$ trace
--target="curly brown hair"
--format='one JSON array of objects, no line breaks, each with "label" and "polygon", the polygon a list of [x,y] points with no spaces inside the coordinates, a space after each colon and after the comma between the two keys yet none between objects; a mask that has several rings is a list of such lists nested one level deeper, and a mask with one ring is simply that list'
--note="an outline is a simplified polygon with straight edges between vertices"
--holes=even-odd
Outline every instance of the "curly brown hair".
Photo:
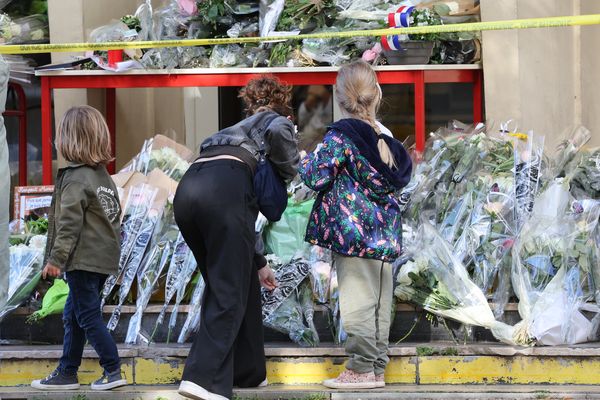
[{"label": "curly brown hair", "polygon": [[291,105],[291,100],[292,88],[286,84],[282,82],[275,76],[268,75],[251,79],[245,87],[241,89],[239,96],[245,104],[245,111],[249,116],[259,112],[267,110],[271,110],[281,115],[288,117],[293,117],[293,111]]}]

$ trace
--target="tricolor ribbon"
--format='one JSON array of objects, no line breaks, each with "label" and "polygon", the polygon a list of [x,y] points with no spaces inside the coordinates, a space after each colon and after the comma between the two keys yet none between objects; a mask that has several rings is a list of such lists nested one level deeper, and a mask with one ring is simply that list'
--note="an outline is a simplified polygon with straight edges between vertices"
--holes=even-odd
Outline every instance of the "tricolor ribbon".
[{"label": "tricolor ribbon", "polygon": [[389,27],[393,28],[408,27],[410,26],[410,18],[409,20],[410,15],[415,8],[414,6],[402,6],[394,13],[388,13],[388,23]]},{"label": "tricolor ribbon", "polygon": [[395,35],[389,35],[387,36],[383,36],[381,39],[382,46],[385,50],[389,50],[404,51],[403,47],[402,49],[401,43],[399,39],[399,36]]},{"label": "tricolor ribbon", "polygon": [[[414,6],[402,6],[394,13],[388,13],[388,24],[390,28],[398,28],[402,27],[407,28],[410,26],[410,15],[415,8]],[[381,38],[382,47],[386,50],[403,50],[400,44],[399,37],[396,35],[389,35]]]}]

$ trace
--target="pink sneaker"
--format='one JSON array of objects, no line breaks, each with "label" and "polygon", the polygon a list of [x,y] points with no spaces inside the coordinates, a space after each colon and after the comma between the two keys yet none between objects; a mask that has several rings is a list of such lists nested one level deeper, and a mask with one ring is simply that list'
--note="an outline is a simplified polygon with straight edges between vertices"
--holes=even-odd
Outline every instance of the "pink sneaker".
[{"label": "pink sneaker", "polygon": [[370,389],[378,387],[379,383],[377,382],[373,372],[363,373],[358,373],[347,369],[336,378],[325,380],[322,385],[332,389]]},{"label": "pink sneaker", "polygon": [[375,374],[376,381],[378,385],[377,387],[385,387],[385,378],[383,372],[382,374],[376,375]]}]

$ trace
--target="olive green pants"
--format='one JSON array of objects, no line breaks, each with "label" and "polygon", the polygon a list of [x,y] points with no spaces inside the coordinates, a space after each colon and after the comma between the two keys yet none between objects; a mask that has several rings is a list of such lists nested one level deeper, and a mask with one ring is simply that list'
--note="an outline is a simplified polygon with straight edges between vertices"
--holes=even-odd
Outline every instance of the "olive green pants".
[{"label": "olive green pants", "polygon": [[345,347],[349,359],[346,368],[359,373],[373,372],[377,375],[383,374],[389,359],[387,354],[391,319],[393,292],[393,278],[391,265],[382,261],[342,256],[336,254],[334,263],[337,270],[340,300],[340,309],[342,324],[348,336]]}]

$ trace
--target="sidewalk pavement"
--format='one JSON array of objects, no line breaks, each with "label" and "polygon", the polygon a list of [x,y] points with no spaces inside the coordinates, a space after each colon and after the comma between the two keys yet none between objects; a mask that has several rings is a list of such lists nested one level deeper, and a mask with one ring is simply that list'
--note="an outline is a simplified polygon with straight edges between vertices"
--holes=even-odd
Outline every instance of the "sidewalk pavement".
[{"label": "sidewalk pavement", "polygon": [[[426,400],[475,399],[479,400],[508,399],[533,399],[538,400],[565,399],[600,399],[600,387],[579,385],[388,385],[384,388],[365,391],[330,391],[319,385],[309,386],[273,385],[266,388],[235,390],[234,400],[392,400]],[[8,387],[0,388],[0,399],[5,400],[40,400],[44,399],[61,400],[183,400],[176,392],[177,386],[135,386],[134,385],[108,392],[94,392],[85,387],[80,391],[58,392],[44,392],[26,387]]]}]

